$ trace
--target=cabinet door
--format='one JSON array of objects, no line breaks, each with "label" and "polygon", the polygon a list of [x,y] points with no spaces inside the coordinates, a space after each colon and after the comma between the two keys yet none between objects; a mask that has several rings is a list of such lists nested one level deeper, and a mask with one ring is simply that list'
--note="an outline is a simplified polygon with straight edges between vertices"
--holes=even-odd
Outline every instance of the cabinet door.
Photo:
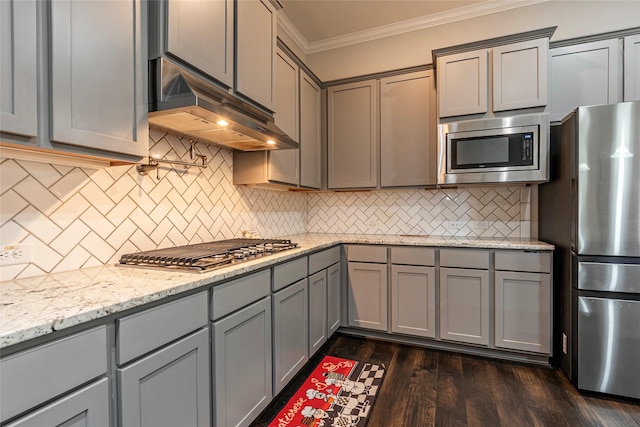
[{"label": "cabinet door", "polygon": [[501,111],[532,107],[547,106],[548,90],[547,80],[548,68],[548,38],[540,39],[496,47],[492,49],[493,69],[493,111]]},{"label": "cabinet door", "polygon": [[551,49],[550,50],[551,93],[550,114],[551,121],[559,121],[575,108],[579,106],[616,103],[620,101],[619,61],[619,39],[613,39]]},{"label": "cabinet door", "polygon": [[439,117],[446,117],[487,112],[487,57],[488,53],[485,49],[440,57],[437,60],[437,85]]},{"label": "cabinet door", "polygon": [[36,36],[37,31],[36,16],[36,1],[27,1],[8,0],[0,2],[0,131],[29,136],[37,136],[37,61]]},{"label": "cabinet door", "polygon": [[214,426],[248,426],[271,401],[272,395],[271,301],[268,297],[213,324],[213,349],[213,373],[215,408]]},{"label": "cabinet door", "polygon": [[309,323],[307,278],[273,295],[273,315],[274,323],[273,328],[274,338],[273,342],[274,366],[274,395],[280,392],[308,360],[309,338]]},{"label": "cabinet door", "polygon": [[[294,140],[299,142],[299,95],[298,68],[297,64],[278,48],[276,55],[275,96],[275,124]],[[297,185],[299,181],[299,149],[288,149],[269,152],[269,167],[268,172],[269,180],[279,182]]]},{"label": "cabinet door", "polygon": [[381,187],[424,185],[436,185],[436,153],[436,96],[433,70],[384,78],[380,80],[380,175]]},{"label": "cabinet door", "polygon": [[377,186],[378,175],[377,136],[378,121],[377,116],[378,106],[377,81],[371,80],[362,82],[332,87],[328,89],[328,187],[333,189],[346,188],[369,188]]},{"label": "cabinet door", "polygon": [[300,185],[304,187],[320,189],[322,185],[321,172],[321,90],[316,84],[304,71],[300,70],[300,82],[299,80],[300,99]]},{"label": "cabinet door", "polygon": [[387,319],[387,302],[388,298],[387,275],[387,264],[348,262],[348,325],[350,326],[377,330],[386,331],[388,326]]},{"label": "cabinet door", "polygon": [[236,91],[270,110],[274,111],[274,86],[273,82],[276,44],[276,11],[269,0],[241,0],[236,2]]},{"label": "cabinet door", "polygon": [[336,263],[327,269],[327,320],[328,338],[341,326],[341,272],[340,263]]},{"label": "cabinet door", "polygon": [[505,348],[550,354],[551,336],[551,287],[549,274],[496,271],[495,276],[495,346]]},{"label": "cabinet door", "polygon": [[125,367],[118,370],[120,407],[120,425],[135,427],[184,426],[203,427],[210,426],[210,386],[209,331],[205,328]]},{"label": "cabinet door", "polygon": [[404,265],[392,265],[391,274],[391,330],[394,332],[417,336],[432,338],[436,336],[435,329],[436,319],[435,284],[435,267],[410,266]]},{"label": "cabinet door", "polygon": [[136,0],[110,1],[81,1],[60,0],[51,3],[51,103],[50,108],[52,119],[51,139],[57,142],[129,155],[143,156],[148,154],[147,94],[145,78],[147,71],[146,44],[142,35],[146,33],[146,27],[142,28],[146,18],[146,3]]},{"label": "cabinet door", "polygon": [[624,101],[636,101],[640,100],[640,34],[636,35],[624,37]]},{"label": "cabinet door", "polygon": [[482,270],[447,268],[440,268],[440,334],[442,339],[475,344],[489,345],[489,298],[490,294],[489,285],[489,274],[487,270]]},{"label": "cabinet door", "polygon": [[327,340],[327,272],[323,270],[309,277],[309,356],[313,355]]},{"label": "cabinet door", "polygon": [[111,425],[109,421],[109,393],[108,380],[105,378],[77,391],[9,424],[5,427],[62,427],[83,426],[107,427]]},{"label": "cabinet door", "polygon": [[226,85],[232,88],[233,82],[234,0],[200,1],[167,0],[167,52],[179,58]]}]

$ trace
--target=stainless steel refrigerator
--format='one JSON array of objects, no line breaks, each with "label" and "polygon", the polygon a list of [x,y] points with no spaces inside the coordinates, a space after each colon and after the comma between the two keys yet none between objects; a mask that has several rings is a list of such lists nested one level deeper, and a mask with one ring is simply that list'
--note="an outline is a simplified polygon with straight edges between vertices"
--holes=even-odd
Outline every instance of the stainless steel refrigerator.
[{"label": "stainless steel refrigerator", "polygon": [[578,389],[640,399],[640,101],[607,105],[579,107],[566,117],[560,126],[554,126],[551,131],[551,182],[539,186],[539,239],[556,245],[554,256],[555,319],[554,336],[554,353],[561,368]]}]

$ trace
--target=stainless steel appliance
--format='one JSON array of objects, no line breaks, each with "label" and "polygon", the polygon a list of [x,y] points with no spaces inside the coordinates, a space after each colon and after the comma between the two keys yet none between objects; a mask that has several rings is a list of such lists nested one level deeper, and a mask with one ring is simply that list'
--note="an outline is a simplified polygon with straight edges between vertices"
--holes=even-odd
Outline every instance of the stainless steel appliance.
[{"label": "stainless steel appliance", "polygon": [[640,101],[609,105],[580,107],[565,118],[560,126],[553,128],[551,149],[552,171],[550,183],[539,186],[539,238],[556,245],[554,264],[558,322],[555,332],[561,368],[579,389],[640,399]]},{"label": "stainless steel appliance", "polygon": [[438,184],[493,183],[515,182],[526,183],[544,182],[548,179],[549,115],[544,113],[454,122],[439,125],[438,166]]},{"label": "stainless steel appliance", "polygon": [[149,98],[149,123],[159,127],[201,142],[216,144],[240,151],[260,151],[277,149],[298,148],[299,144],[275,125],[273,116],[241,99],[232,95],[226,90],[198,72],[165,58],[161,58],[149,61]]},{"label": "stainless steel appliance", "polygon": [[174,269],[198,272],[202,272],[236,263],[267,256],[274,253],[295,248],[299,245],[287,239],[230,239],[218,241],[153,250],[122,255],[118,265],[130,267],[139,267],[159,269]]}]

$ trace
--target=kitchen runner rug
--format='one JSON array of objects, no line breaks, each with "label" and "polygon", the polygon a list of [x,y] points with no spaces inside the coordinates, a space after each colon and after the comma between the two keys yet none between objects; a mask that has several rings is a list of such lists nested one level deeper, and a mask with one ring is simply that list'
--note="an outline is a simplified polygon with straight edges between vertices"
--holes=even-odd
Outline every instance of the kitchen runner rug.
[{"label": "kitchen runner rug", "polygon": [[328,356],[326,355],[274,419],[270,422],[269,427],[300,427],[304,426],[313,427],[362,427],[366,424],[385,372],[385,366]]}]

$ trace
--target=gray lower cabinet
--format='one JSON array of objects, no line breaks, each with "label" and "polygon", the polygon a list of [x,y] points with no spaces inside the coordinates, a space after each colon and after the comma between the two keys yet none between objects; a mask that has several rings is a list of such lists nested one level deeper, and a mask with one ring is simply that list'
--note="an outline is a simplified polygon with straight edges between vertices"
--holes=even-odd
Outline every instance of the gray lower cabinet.
[{"label": "gray lower cabinet", "polygon": [[339,262],[331,266],[326,269],[327,277],[327,337],[331,337],[341,325],[341,266]]},{"label": "gray lower cabinet", "polygon": [[488,270],[483,270],[456,268],[440,268],[440,335],[442,339],[473,344],[489,345],[490,318],[490,308],[489,303],[490,299],[489,276]]},{"label": "gray lower cabinet", "polygon": [[271,297],[266,297],[213,323],[212,351],[213,359],[213,373],[214,423],[215,427],[240,426],[248,426],[272,400],[272,322]]},{"label": "gray lower cabinet", "polygon": [[[109,393],[105,388],[108,381],[105,376],[107,372],[108,362],[107,329],[104,325],[4,357],[0,361],[0,393],[2,400],[0,407],[0,422],[3,424],[12,419],[20,426],[49,426],[62,425],[66,420],[77,419],[94,420],[96,426],[109,426]],[[36,411],[28,413],[33,409],[47,402],[52,402]]]},{"label": "gray lower cabinet", "polygon": [[307,279],[305,278],[286,288],[273,294],[272,298],[273,308],[273,344],[274,364],[273,368],[274,376],[274,395],[279,393],[308,360],[309,338],[308,296]]},{"label": "gray lower cabinet", "polygon": [[380,264],[356,262],[348,262],[348,326],[385,331],[388,329],[387,303],[388,298],[387,275],[387,264]]},{"label": "gray lower cabinet", "polygon": [[182,426],[205,427],[210,425],[210,403],[209,332],[207,327],[202,329],[123,368],[118,369],[120,408],[120,422],[122,426],[141,427]]},{"label": "gray lower cabinet", "polygon": [[313,355],[327,340],[327,300],[328,296],[327,291],[327,271],[323,270],[309,277],[309,355]]},{"label": "gray lower cabinet", "polygon": [[107,427],[111,425],[109,421],[109,388],[108,379],[104,378],[96,382],[50,404],[5,426],[6,427],[72,427],[76,426]]},{"label": "gray lower cabinet", "polygon": [[435,267],[430,267],[407,265],[391,265],[391,332],[431,338],[436,337],[436,304],[435,281]]}]

